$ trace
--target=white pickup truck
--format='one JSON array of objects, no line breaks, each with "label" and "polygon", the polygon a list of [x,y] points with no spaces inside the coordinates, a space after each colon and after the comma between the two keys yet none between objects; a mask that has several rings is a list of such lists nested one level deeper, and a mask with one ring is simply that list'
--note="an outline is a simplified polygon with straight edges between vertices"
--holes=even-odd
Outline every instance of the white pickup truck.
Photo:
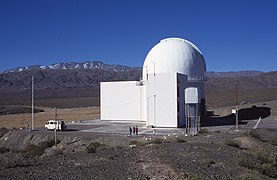
[{"label": "white pickup truck", "polygon": [[57,121],[53,120],[49,120],[45,125],[45,129],[48,130],[56,130],[54,129],[58,130],[63,131],[67,128],[67,126],[64,121],[58,120]]}]

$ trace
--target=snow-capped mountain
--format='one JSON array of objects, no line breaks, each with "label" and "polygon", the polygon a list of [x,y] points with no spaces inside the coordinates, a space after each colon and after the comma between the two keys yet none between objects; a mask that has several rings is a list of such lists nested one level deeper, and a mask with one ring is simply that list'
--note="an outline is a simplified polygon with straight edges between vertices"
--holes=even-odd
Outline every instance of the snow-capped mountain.
[{"label": "snow-capped mountain", "polygon": [[49,65],[37,65],[22,67],[18,67],[4,71],[3,73],[21,72],[24,71],[42,69],[42,70],[49,69],[59,70],[62,69],[71,69],[69,70],[76,69],[98,69],[116,72],[123,72],[137,69],[141,69],[137,67],[132,67],[121,65],[114,65],[106,64],[100,61],[86,61],[84,62],[73,62],[57,63]]},{"label": "snow-capped mountain", "polygon": [[[8,89],[29,89],[32,81],[31,77],[34,76],[36,88],[42,89],[47,88],[74,87],[83,87],[92,86],[99,87],[100,82],[113,81],[120,81],[125,80],[129,81],[140,80],[142,68],[138,67],[130,67],[122,65],[112,65],[106,64],[100,61],[88,61],[84,62],[75,62],[57,63],[49,65],[38,65],[14,68],[0,73],[0,88],[7,90]],[[240,88],[252,88],[269,87],[267,88],[277,87],[276,71],[267,73],[256,71],[240,71],[236,72],[206,72],[206,76],[207,80],[206,85],[207,89],[216,87],[225,88],[234,88],[237,81],[235,80],[240,80]]]}]

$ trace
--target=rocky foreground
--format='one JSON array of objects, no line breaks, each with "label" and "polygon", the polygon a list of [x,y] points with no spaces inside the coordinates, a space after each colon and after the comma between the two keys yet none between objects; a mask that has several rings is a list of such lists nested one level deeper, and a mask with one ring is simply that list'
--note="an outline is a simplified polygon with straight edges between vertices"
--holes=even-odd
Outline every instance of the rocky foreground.
[{"label": "rocky foreground", "polygon": [[277,178],[277,129],[261,129],[254,131],[246,130],[238,132],[230,131],[224,131],[208,132],[204,130],[199,135],[191,137],[186,137],[182,135],[166,137],[159,136],[147,137],[147,140],[141,136],[132,137],[118,136],[94,135],[90,134],[74,136],[59,136],[58,145],[54,146],[53,137],[48,134],[41,134],[34,132],[27,132],[23,130],[13,130],[8,132],[2,129],[0,141],[0,179],[109,179],[273,179]]}]

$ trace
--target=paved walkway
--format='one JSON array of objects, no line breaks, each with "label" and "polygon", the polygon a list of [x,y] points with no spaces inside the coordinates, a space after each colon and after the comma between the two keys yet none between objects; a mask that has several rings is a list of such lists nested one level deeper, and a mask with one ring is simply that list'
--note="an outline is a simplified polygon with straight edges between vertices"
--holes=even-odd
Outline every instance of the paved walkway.
[{"label": "paved walkway", "polygon": [[[156,131],[156,135],[169,136],[177,136],[181,134],[185,134],[185,128],[147,128],[145,122],[137,121],[118,121],[102,120],[99,119],[95,120],[84,120],[73,123],[68,124],[68,127],[76,130],[80,132],[87,132],[109,134],[114,134],[123,135],[125,136],[129,134],[129,127],[138,126],[139,132],[139,136],[150,136],[152,135],[154,130]],[[209,131],[219,131],[217,130],[224,131],[235,130],[235,125],[228,125],[226,126],[218,126],[202,127],[202,129],[206,129]],[[277,120],[262,119],[260,124],[257,128],[264,128],[277,127]],[[241,124],[239,125],[239,129],[252,129],[255,125],[257,121],[258,120],[252,120],[245,124]]]},{"label": "paved walkway", "polygon": [[154,130],[156,131],[156,135],[164,135],[169,136],[173,135],[184,134],[186,129],[182,128],[147,128],[145,122],[137,121],[115,121],[101,120],[97,119],[99,120],[84,120],[77,123],[71,123],[67,125],[73,127],[76,125],[89,127],[79,130],[81,132],[85,132],[104,133],[117,134],[128,135],[129,133],[129,127],[138,126],[138,132],[140,136],[145,136],[152,135]]}]

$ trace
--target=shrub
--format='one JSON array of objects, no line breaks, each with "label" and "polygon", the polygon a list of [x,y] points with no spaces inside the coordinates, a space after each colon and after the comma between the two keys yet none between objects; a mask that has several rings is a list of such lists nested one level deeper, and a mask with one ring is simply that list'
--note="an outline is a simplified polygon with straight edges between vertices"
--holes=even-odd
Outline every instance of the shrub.
[{"label": "shrub", "polygon": [[129,143],[129,145],[137,145],[138,143],[139,142],[135,140],[131,140]]},{"label": "shrub", "polygon": [[207,166],[210,167],[215,164],[217,163],[213,160],[208,160],[207,162]]},{"label": "shrub", "polygon": [[189,180],[200,180],[201,178],[200,177],[196,175],[193,175],[189,177]]},{"label": "shrub", "polygon": [[102,145],[98,142],[93,142],[91,143],[87,146],[86,151],[89,153],[95,153],[96,152],[96,148],[97,149]]},{"label": "shrub", "polygon": [[109,156],[108,159],[110,160],[114,160],[114,157],[113,156]]},{"label": "shrub", "polygon": [[160,138],[156,138],[152,140],[151,139],[151,143],[156,144],[161,144],[163,141],[164,140]]},{"label": "shrub", "polygon": [[254,130],[250,130],[250,131],[246,133],[246,135],[254,138],[258,140],[262,141],[262,139],[260,135],[259,133],[258,135],[258,132]]},{"label": "shrub", "polygon": [[10,152],[10,149],[5,147],[0,147],[0,154],[4,154],[5,153]]},{"label": "shrub", "polygon": [[0,139],[3,135],[4,137],[4,134],[8,133],[9,131],[7,128],[3,128],[3,126],[0,130]]},{"label": "shrub", "polygon": [[176,141],[178,143],[185,143],[186,141],[186,140],[179,138],[177,138]]},{"label": "shrub", "polygon": [[15,168],[20,167],[26,167],[30,166],[29,162],[24,159],[24,155],[23,157],[22,154],[12,153],[8,153],[10,154],[5,155],[5,158],[1,159],[2,161],[0,169],[2,170],[3,169]]},{"label": "shrub", "polygon": [[[28,157],[34,157],[39,156],[43,154],[45,149],[52,147],[55,145],[55,139],[53,138],[54,139],[49,139],[51,140],[41,142],[37,145],[31,144],[27,146],[23,152],[24,155]],[[57,144],[61,142],[60,140],[57,140]]]},{"label": "shrub", "polygon": [[262,151],[258,151],[258,152],[253,153],[249,156],[248,157],[244,157],[239,161],[239,165],[246,168],[256,170],[262,174],[268,176],[272,178],[276,178],[277,176],[277,156],[275,155],[269,154]]},{"label": "shrub", "polygon": [[208,164],[212,164],[210,165],[215,164],[217,163],[213,160],[209,160],[208,163]]},{"label": "shrub", "polygon": [[27,146],[23,152],[24,155],[28,157],[34,157],[42,155],[44,152],[44,148],[41,147],[36,145],[31,144]]},{"label": "shrub", "polygon": [[[55,139],[53,138],[47,141],[41,142],[37,145],[43,148],[44,149],[45,149],[55,146]],[[61,141],[57,139],[57,143],[58,145]]]},{"label": "shrub", "polygon": [[232,140],[225,140],[224,144],[228,146],[235,147],[236,148],[240,148],[240,147],[239,143]]},{"label": "shrub", "polygon": [[123,146],[116,146],[118,150],[119,149],[123,149]]}]

